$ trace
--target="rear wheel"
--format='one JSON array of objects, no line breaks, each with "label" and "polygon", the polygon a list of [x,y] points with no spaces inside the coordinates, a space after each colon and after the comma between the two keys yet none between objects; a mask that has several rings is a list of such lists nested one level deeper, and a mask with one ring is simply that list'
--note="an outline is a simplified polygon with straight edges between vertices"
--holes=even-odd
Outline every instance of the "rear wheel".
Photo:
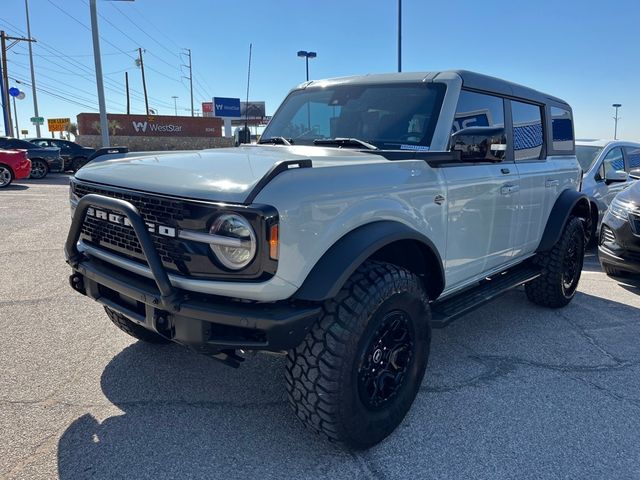
[{"label": "rear wheel", "polygon": [[4,165],[0,165],[0,188],[4,188],[9,186],[13,180],[13,174],[11,170],[8,166]]},{"label": "rear wheel", "polygon": [[596,207],[593,204],[591,207],[591,215],[589,219],[584,221],[585,241],[586,248],[590,248],[595,246],[597,242],[597,231],[598,221],[599,215]]},{"label": "rear wheel", "polygon": [[148,343],[159,344],[169,344],[171,341],[160,335],[137,324],[129,319],[125,316],[105,306],[105,311],[110,319],[120,330],[137,339]]},{"label": "rear wheel", "polygon": [[383,440],[400,424],[413,402],[422,382],[429,353],[430,336],[428,300],[421,280],[407,270],[383,262],[366,262],[351,277],[336,297],[325,303],[322,316],[312,328],[301,345],[288,353],[286,375],[289,401],[299,419],[311,430],[353,448],[367,448]]},{"label": "rear wheel", "polygon": [[571,301],[576,292],[580,277],[584,259],[585,241],[583,220],[576,217],[570,217],[559,240],[550,251],[539,253],[534,260],[542,269],[542,275],[525,285],[525,291],[529,300],[538,305],[555,308],[563,307]]},{"label": "rear wheel", "polygon": [[36,179],[40,179],[45,177],[48,173],[49,169],[47,163],[43,160],[39,159],[35,159],[31,161],[31,167],[30,178]]}]

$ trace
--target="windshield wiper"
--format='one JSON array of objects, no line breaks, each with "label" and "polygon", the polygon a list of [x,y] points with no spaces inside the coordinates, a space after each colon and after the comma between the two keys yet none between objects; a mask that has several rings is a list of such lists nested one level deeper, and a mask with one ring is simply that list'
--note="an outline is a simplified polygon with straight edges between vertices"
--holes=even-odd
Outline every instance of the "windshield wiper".
[{"label": "windshield wiper", "polygon": [[274,144],[280,144],[289,146],[292,145],[292,142],[284,137],[280,136],[274,136],[276,137],[265,138],[267,139],[262,139],[257,143],[261,144],[265,144],[269,143]]},{"label": "windshield wiper", "polygon": [[336,145],[340,147],[344,147],[348,146],[355,147],[362,147],[369,150],[378,150],[378,147],[359,139],[355,138],[334,138],[332,139],[317,139],[312,142],[316,145]]}]

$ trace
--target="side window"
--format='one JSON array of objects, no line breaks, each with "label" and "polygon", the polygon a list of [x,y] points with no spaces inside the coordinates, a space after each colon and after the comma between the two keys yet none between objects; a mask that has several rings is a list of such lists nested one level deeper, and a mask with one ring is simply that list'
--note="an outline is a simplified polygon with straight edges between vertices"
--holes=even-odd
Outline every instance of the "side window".
[{"label": "side window", "polygon": [[47,147],[49,146],[49,142],[46,140],[38,140],[31,142],[41,147]]},{"label": "side window", "polygon": [[627,163],[627,169],[630,175],[636,177],[640,177],[640,147],[624,147],[624,152],[626,157]]},{"label": "side window", "polygon": [[553,149],[557,151],[563,151],[572,152],[574,149],[574,141],[572,116],[570,111],[557,107],[550,107],[552,123]]},{"label": "side window", "polygon": [[515,101],[511,101],[512,116],[513,120],[514,156],[516,161],[533,160],[539,159],[541,155],[543,143],[543,133],[541,107],[539,106]]},{"label": "side window", "polygon": [[460,94],[453,124],[452,131],[454,133],[464,128],[471,127],[489,126],[504,127],[504,102],[502,98],[463,90]]},{"label": "side window", "polygon": [[602,180],[606,178],[607,173],[614,171],[620,170],[624,170],[624,161],[621,147],[617,147],[610,150],[607,154],[603,160],[602,164],[598,172],[598,180]]}]

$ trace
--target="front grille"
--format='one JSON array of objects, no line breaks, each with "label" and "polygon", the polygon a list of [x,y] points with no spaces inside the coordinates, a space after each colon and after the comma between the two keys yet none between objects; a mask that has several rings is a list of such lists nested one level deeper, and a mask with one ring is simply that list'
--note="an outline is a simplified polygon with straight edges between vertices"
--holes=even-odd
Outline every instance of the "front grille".
[{"label": "front grille", "polygon": [[629,213],[629,218],[632,230],[634,234],[639,235],[640,235],[640,213],[631,213],[630,215]]},{"label": "front grille", "polygon": [[[138,209],[144,221],[177,228],[179,222],[190,216],[189,204],[183,201],[109,189],[97,186],[77,183],[72,183],[74,193],[80,198],[87,194],[98,194],[128,201]],[[86,216],[83,226],[81,238],[85,241],[119,253],[137,260],[146,260],[137,238],[132,228],[114,224]],[[159,256],[166,268],[183,273],[188,273],[187,264],[191,259],[186,250],[183,243],[176,239],[151,235]]]},{"label": "front grille", "polygon": [[615,240],[615,235],[613,231],[606,225],[602,225],[601,232],[601,244],[608,243],[614,243],[616,239]]}]

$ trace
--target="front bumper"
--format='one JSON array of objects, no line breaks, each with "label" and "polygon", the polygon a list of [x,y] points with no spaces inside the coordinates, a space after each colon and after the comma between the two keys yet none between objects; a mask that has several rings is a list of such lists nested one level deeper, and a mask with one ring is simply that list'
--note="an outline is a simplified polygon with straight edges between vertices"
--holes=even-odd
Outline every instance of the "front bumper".
[{"label": "front bumper", "polygon": [[[607,213],[602,223],[598,250],[600,262],[608,264],[617,269],[630,272],[640,273],[640,234],[636,233],[630,222],[616,217],[610,213]],[[605,231],[610,233],[605,235]]]},{"label": "front bumper", "polygon": [[47,163],[49,167],[49,171],[53,173],[63,172],[64,170],[64,162],[62,158],[58,157],[59,158],[50,158],[46,159]]},{"label": "front bumper", "polygon": [[[176,288],[172,285],[141,217],[135,207],[127,201],[91,194],[85,196],[78,202],[65,246],[66,257],[73,270],[70,280],[72,287],[77,291],[122,314],[142,326],[176,342],[212,356],[238,349],[278,351],[291,349],[300,343],[320,313],[320,306],[313,304],[305,304],[286,301],[267,303],[241,301],[217,296],[200,294]],[[137,236],[152,274],[152,279],[146,278],[82,253],[78,250],[77,244],[88,206],[96,206],[118,211],[127,216]]]}]

